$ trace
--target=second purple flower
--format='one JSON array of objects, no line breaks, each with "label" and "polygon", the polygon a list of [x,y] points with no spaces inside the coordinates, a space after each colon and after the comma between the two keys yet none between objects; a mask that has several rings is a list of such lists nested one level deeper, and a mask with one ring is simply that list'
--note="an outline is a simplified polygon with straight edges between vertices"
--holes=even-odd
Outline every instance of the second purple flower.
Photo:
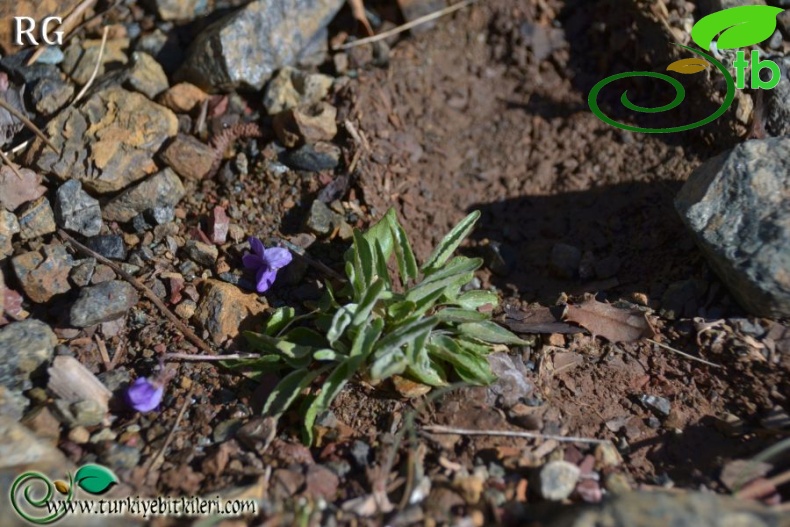
[{"label": "second purple flower", "polygon": [[245,268],[256,272],[256,290],[260,293],[267,291],[276,279],[277,271],[291,262],[292,256],[289,250],[279,247],[265,248],[262,242],[258,239],[254,237],[250,237],[249,242],[252,252],[244,255],[242,260]]}]

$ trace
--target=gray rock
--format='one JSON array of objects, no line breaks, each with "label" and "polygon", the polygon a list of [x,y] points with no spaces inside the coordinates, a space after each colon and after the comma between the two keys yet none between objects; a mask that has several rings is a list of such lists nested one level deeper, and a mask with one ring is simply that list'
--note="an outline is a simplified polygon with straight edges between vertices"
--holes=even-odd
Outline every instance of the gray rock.
[{"label": "gray rock", "polygon": [[148,3],[154,8],[161,19],[167,21],[189,21],[205,13],[208,9],[208,4],[207,0],[150,0]]},{"label": "gray rock", "polygon": [[11,390],[22,390],[32,373],[52,358],[58,340],[48,325],[35,319],[29,319],[24,321],[14,322],[0,329],[0,384]]},{"label": "gray rock", "polygon": [[21,389],[11,389],[0,384],[0,415],[8,416],[16,420],[21,420],[30,402]]},{"label": "gray rock", "polygon": [[269,115],[274,115],[302,104],[315,104],[327,96],[334,80],[331,76],[320,74],[312,74],[289,67],[284,67],[278,73],[269,83],[266,88],[263,99],[263,103]]},{"label": "gray rock", "polygon": [[686,491],[672,494],[652,491],[630,492],[615,496],[596,505],[586,505],[567,509],[548,523],[546,527],[588,527],[597,526],[618,527],[734,527],[790,527],[790,515],[774,511],[756,501],[738,499],[708,492],[704,493]]},{"label": "gray rock", "polygon": [[781,74],[780,80],[776,87],[770,90],[762,90],[762,95],[764,99],[763,124],[765,131],[772,136],[781,136],[790,135],[790,77],[790,56],[774,60],[779,66]]},{"label": "gray rock", "polygon": [[85,245],[100,255],[106,258],[122,261],[126,259],[127,251],[123,239],[120,235],[110,234],[112,235],[106,235],[94,236],[85,241]]},{"label": "gray rock", "polygon": [[[36,108],[36,111],[45,116],[53,115],[67,104],[74,94],[74,89],[73,85],[58,78],[43,78],[35,84],[31,92],[31,97]],[[55,48],[46,48],[49,49],[57,49]]]},{"label": "gray rock", "polygon": [[90,284],[96,267],[96,258],[86,258],[75,263],[75,264],[70,272],[69,277],[76,287],[84,287]]},{"label": "gray rock", "polygon": [[102,228],[101,209],[98,201],[82,190],[82,184],[77,180],[71,179],[59,187],[57,191],[54,209],[55,220],[60,227],[87,236],[93,236],[98,234]]},{"label": "gray rock", "polygon": [[141,94],[127,91],[117,87],[111,87],[97,92],[76,107],[69,107],[62,111],[46,126],[45,133],[59,150],[57,154],[37,138],[27,153],[27,162],[45,173],[52,174],[64,181],[71,178],[79,180],[89,191],[101,194],[119,191],[158,169],[152,158],[167,139],[176,135],[178,127],[177,117],[168,109],[152,102]]},{"label": "gray rock", "polygon": [[22,287],[23,291],[30,300],[37,303],[47,302],[55,295],[68,292],[71,288],[67,278],[73,265],[73,259],[64,246],[57,244],[44,246],[36,251],[27,252],[13,258],[11,262],[15,274]]},{"label": "gray rock", "polygon": [[20,227],[17,218],[13,213],[0,209],[0,261],[13,253],[12,239],[14,234],[19,233]]},{"label": "gray rock", "polygon": [[46,197],[42,197],[25,206],[18,216],[20,229],[20,236],[24,241],[55,232],[57,227],[55,221],[54,214],[49,202]]},{"label": "gray rock", "polygon": [[294,150],[284,152],[281,157],[284,164],[295,170],[302,170],[312,172],[318,172],[324,170],[331,170],[338,166],[341,153],[340,148],[332,144],[323,142],[312,145],[304,145]]},{"label": "gray rock", "polygon": [[209,267],[213,266],[215,264],[219,254],[216,246],[193,240],[186,241],[186,243],[183,250],[189,258],[199,264]]},{"label": "gray rock", "polygon": [[76,327],[87,327],[121,317],[137,303],[139,298],[134,288],[126,282],[114,280],[82,289],[78,299],[72,306],[70,312],[70,320],[72,325]]},{"label": "gray rock", "polygon": [[61,68],[75,82],[80,85],[85,85],[89,80],[96,66],[96,63],[100,61],[97,77],[101,77],[109,69],[117,69],[128,62],[128,57],[126,51],[129,46],[129,38],[119,38],[117,39],[108,39],[102,54],[100,56],[101,39],[72,40],[64,52],[64,58]]},{"label": "gray rock", "polygon": [[173,222],[175,218],[175,209],[171,206],[163,206],[161,207],[154,207],[143,212],[143,218],[149,221],[156,226],[167,224]]},{"label": "gray rock", "polygon": [[143,94],[150,99],[154,99],[158,95],[168,89],[169,86],[167,77],[161,65],[150,55],[144,52],[134,52],[132,55],[133,64],[126,81],[129,87],[133,90]]},{"label": "gray rock", "polygon": [[556,275],[561,278],[570,279],[574,278],[577,274],[582,257],[582,252],[576,247],[561,243],[554,245],[551,252],[549,264],[550,270]]},{"label": "gray rock", "polygon": [[706,162],[692,173],[675,200],[675,205],[683,220],[694,233],[698,243],[713,268],[734,296],[748,311],[761,316],[790,316],[790,202],[786,195],[790,186],[790,138],[771,138],[748,141]]},{"label": "gray rock", "polygon": [[581,472],[578,466],[568,462],[560,460],[551,461],[544,465],[540,471],[539,478],[539,490],[543,498],[553,501],[560,501],[569,497],[574,490],[579,479]]},{"label": "gray rock", "polygon": [[242,87],[260,90],[277,69],[293,64],[302,49],[308,45],[314,36],[328,24],[343,4],[343,0],[284,0],[274,3],[267,0],[255,0],[208,27],[192,44],[185,63],[177,73],[177,80],[185,80],[206,89],[217,90],[231,90]]},{"label": "gray rock", "polygon": [[138,214],[150,208],[166,206],[174,206],[185,196],[185,190],[179,177],[171,169],[166,168],[148,179],[125,191],[107,203],[103,210],[103,215],[106,220],[111,221],[126,222],[132,219]]},{"label": "gray rock", "polygon": [[662,314],[670,319],[676,319],[682,317],[690,318],[696,316],[705,290],[704,284],[701,281],[692,279],[671,283],[662,296],[661,303]]},{"label": "gray rock", "polygon": [[311,206],[310,213],[306,223],[306,227],[317,234],[329,234],[332,230],[333,226],[336,221],[337,214],[332,211],[326,204],[316,199]]},{"label": "gray rock", "polygon": [[139,448],[132,446],[113,442],[108,444],[99,457],[102,464],[118,472],[131,470],[139,465],[141,454]]},{"label": "gray rock", "polygon": [[72,403],[62,399],[57,399],[54,406],[55,412],[60,421],[70,427],[75,427],[79,426],[88,427],[95,426],[101,424],[105,416],[106,412],[105,408],[97,401],[93,400],[86,400]]},{"label": "gray rock", "polygon": [[639,401],[646,407],[661,417],[666,417],[670,414],[671,408],[671,404],[669,400],[665,398],[657,396],[643,394],[639,396]]}]

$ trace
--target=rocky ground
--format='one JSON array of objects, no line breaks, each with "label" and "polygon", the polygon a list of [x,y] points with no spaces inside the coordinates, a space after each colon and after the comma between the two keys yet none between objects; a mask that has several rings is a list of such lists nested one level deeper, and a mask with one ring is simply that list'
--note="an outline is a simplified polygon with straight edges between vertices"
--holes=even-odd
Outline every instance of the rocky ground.
[{"label": "rocky ground", "polygon": [[[341,0],[233,1],[0,2],[0,17],[38,16],[85,8],[61,47],[19,49],[0,30],[0,145],[9,158],[0,168],[0,481],[6,501],[12,480],[27,468],[58,477],[86,463],[102,463],[121,479],[111,496],[239,496],[257,500],[260,514],[242,519],[204,518],[199,525],[731,525],[788,525],[787,498],[790,375],[790,140],[785,137],[789,77],[765,95],[741,91],[727,114],[705,127],[685,133],[650,135],[622,131],[595,118],[586,97],[597,81],[622,71],[662,71],[678,57],[692,24],[707,12],[750,2],[481,0],[436,21],[373,43],[343,48],[367,32]],[[486,261],[472,282],[502,299],[493,318],[530,343],[488,355],[495,383],[428,394],[425,387],[402,378],[375,386],[357,377],[317,419],[313,444],[301,444],[297,410],[275,421],[261,411],[280,376],[262,370],[253,375],[215,359],[254,352],[243,333],[259,328],[276,307],[289,306],[305,313],[339,272],[354,229],[364,229],[394,207],[422,262],[442,236],[473,209],[483,214],[463,252]],[[644,125],[671,126],[711,114],[724,94],[714,75],[698,75],[680,114],[651,116]],[[251,236],[291,251],[293,259],[262,294],[244,260]],[[441,0],[366,3],[369,22],[377,34],[446,6]],[[780,62],[790,46],[790,18],[783,13],[762,52]],[[643,104],[665,100],[659,87],[634,81]],[[39,137],[13,113],[25,113],[44,132]],[[20,521],[3,501],[2,526]],[[158,518],[153,525],[192,525],[192,521]],[[107,519],[71,518],[75,525],[102,524]],[[152,393],[134,391],[150,380]],[[618,93],[602,103],[615,109]]]}]

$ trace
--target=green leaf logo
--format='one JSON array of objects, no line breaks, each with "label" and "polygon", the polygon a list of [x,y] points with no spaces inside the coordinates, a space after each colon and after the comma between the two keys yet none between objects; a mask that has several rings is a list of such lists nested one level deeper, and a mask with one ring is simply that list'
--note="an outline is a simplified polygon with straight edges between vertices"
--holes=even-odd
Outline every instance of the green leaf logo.
[{"label": "green leaf logo", "polygon": [[92,464],[82,466],[77,471],[74,478],[74,483],[87,492],[92,494],[99,495],[104,493],[119,481],[115,474],[110,470],[100,465]]},{"label": "green leaf logo", "polygon": [[777,23],[776,16],[784,10],[780,8],[762,5],[746,5],[726,9],[707,16],[698,21],[693,27],[691,36],[695,43],[705,50],[709,50],[711,43],[716,36],[721,33],[716,47],[720,50],[740,48],[759,43],[767,39],[774,33]]}]

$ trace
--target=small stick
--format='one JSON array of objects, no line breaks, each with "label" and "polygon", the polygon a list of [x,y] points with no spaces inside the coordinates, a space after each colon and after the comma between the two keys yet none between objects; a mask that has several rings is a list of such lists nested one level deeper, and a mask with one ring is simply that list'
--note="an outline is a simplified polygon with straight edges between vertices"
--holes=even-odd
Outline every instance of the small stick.
[{"label": "small stick", "polygon": [[790,469],[784,472],[763,481],[748,486],[735,494],[735,497],[741,499],[753,499],[766,494],[774,490],[778,487],[786,483],[790,482]]},{"label": "small stick", "polygon": [[561,442],[574,442],[594,444],[611,444],[611,440],[605,440],[580,437],[574,437],[551,435],[529,432],[512,431],[502,430],[479,430],[456,428],[439,425],[426,425],[422,427],[424,431],[439,434],[452,434],[474,436],[479,435],[509,437],[540,439],[552,439]]},{"label": "small stick", "polygon": [[0,99],[0,107],[5,109],[25,125],[48,146],[57,154],[61,154],[39,128],[34,123],[15,108],[12,107],[1,98]]},{"label": "small stick", "polygon": [[15,165],[8,157],[4,152],[0,151],[0,157],[3,161],[14,173],[20,180],[24,179],[21,173]]},{"label": "small stick", "polygon": [[[97,0],[84,0],[72,10],[70,14],[63,19],[62,23],[58,26],[57,30],[66,33],[70,33],[73,28],[76,24],[78,18],[82,16],[89,8],[96,4]],[[31,66],[40,56],[47,47],[41,47],[35,51],[28,61],[26,65]]]},{"label": "small stick", "polygon": [[699,362],[715,368],[723,368],[723,366],[694,356],[681,351],[662,343],[660,343],[652,339],[645,339],[649,342],[667,350],[673,352],[691,360]]},{"label": "small stick", "polygon": [[423,16],[395,28],[373,36],[364,38],[347,43],[341,45],[333,48],[333,51],[343,50],[362,45],[382,40],[410,29],[414,27],[430,21],[452,13],[468,6],[478,0],[465,0],[459,3]]},{"label": "small stick", "polygon": [[76,250],[85,254],[110,267],[114,271],[146,296],[176,327],[187,339],[199,348],[209,354],[213,354],[213,350],[206,342],[201,339],[188,327],[179,320],[177,316],[170,311],[151,289],[125,271],[118,265],[78,242],[63,230],[59,229],[58,234]]},{"label": "small stick", "polygon": [[163,355],[163,360],[180,360],[196,362],[203,361],[239,360],[261,357],[259,354],[251,353],[241,353],[222,355],[200,355],[184,353],[167,353]]},{"label": "small stick", "polygon": [[306,255],[304,249],[282,238],[278,239],[292,252],[307,263],[322,272],[342,282],[347,282],[347,279],[321,262],[314,260]]},{"label": "small stick", "polygon": [[106,43],[109,27],[105,25],[97,60],[92,73],[87,83],[83,87],[71,103],[72,106],[78,102],[86,93],[94,81],[101,65]]},{"label": "small stick", "polygon": [[162,446],[151,459],[150,463],[146,470],[145,480],[147,480],[150,472],[151,472],[172,441],[179,424],[183,417],[187,409],[190,404],[192,395],[194,390],[194,385],[186,394],[185,399],[173,424]]},{"label": "small stick", "polygon": [[107,349],[105,342],[95,334],[95,339],[99,352],[101,358],[105,367],[105,371],[109,371],[111,369],[111,361]]}]

